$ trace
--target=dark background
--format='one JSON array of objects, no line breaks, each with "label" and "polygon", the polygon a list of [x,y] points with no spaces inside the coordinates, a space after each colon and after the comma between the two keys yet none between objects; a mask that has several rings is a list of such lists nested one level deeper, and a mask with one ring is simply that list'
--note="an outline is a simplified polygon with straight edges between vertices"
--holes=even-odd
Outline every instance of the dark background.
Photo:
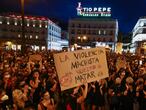
[{"label": "dark background", "polygon": [[[82,6],[93,7],[100,7],[98,6],[111,7],[112,9],[112,18],[118,19],[120,31],[126,33],[131,32],[139,17],[144,16],[146,15],[146,0],[25,0],[25,14],[28,15],[35,15],[48,17],[56,21],[58,21],[58,25],[60,25],[63,29],[67,29],[67,24],[69,19],[75,17],[77,17],[76,12],[76,8],[78,4],[78,2],[82,2]],[[4,13],[5,12],[12,12],[21,13],[21,9],[20,0],[0,0],[0,14]]]}]

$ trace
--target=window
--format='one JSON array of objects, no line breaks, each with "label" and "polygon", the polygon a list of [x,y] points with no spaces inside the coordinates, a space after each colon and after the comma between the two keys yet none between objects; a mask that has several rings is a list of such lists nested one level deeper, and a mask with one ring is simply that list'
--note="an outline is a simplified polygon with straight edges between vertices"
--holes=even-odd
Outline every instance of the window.
[{"label": "window", "polygon": [[33,27],[35,27],[35,24],[33,24]]},{"label": "window", "polygon": [[94,36],[93,41],[96,41],[96,38]]},{"label": "window", "polygon": [[110,35],[113,35],[113,31],[110,31]]},{"label": "window", "polygon": [[73,28],[71,31],[71,34],[75,34],[75,30]]},{"label": "window", "polygon": [[96,24],[95,26],[94,24],[93,28],[97,28]]},{"label": "window", "polygon": [[106,42],[106,40],[107,39],[103,38],[103,42]]},{"label": "window", "polygon": [[85,23],[83,28],[86,28],[86,24]]},{"label": "window", "polygon": [[87,41],[88,42],[92,41],[89,37]]},{"label": "window", "polygon": [[47,32],[44,30],[43,29],[41,33],[44,34]]},{"label": "window", "polygon": [[29,21],[28,19],[26,25],[29,27],[30,26]]},{"label": "window", "polygon": [[5,24],[7,23],[7,20],[5,19],[4,18],[2,23]]},{"label": "window", "polygon": [[112,44],[108,44],[110,45],[108,46],[112,48]]},{"label": "window", "polygon": [[99,31],[102,33],[99,34],[104,35],[104,31],[103,30]]},{"label": "window", "polygon": [[81,34],[81,30],[77,30],[77,34]]},{"label": "window", "polygon": [[104,29],[104,35],[106,35],[106,31]]},{"label": "window", "polygon": [[45,50],[45,46],[42,46],[42,50]]},{"label": "window", "polygon": [[72,23],[71,27],[75,27],[74,23],[73,25]]},{"label": "window", "polygon": [[32,39],[32,35],[30,35],[30,39]]},{"label": "window", "polygon": [[100,29],[98,32],[99,36],[101,33]]},{"label": "window", "polygon": [[36,39],[38,39],[38,36],[36,34]]},{"label": "window", "polygon": [[81,24],[78,24],[78,27],[81,28]]},{"label": "window", "polygon": [[96,35],[96,31],[94,29],[92,32],[93,35]]},{"label": "window", "polygon": [[106,28],[106,25],[104,24],[103,23],[102,28]]},{"label": "window", "polygon": [[41,28],[42,26],[40,23],[39,27]]},{"label": "window", "polygon": [[18,38],[22,37],[20,36],[22,35],[18,34]]},{"label": "window", "polygon": [[86,34],[86,30],[83,30],[82,34]]},{"label": "window", "polygon": [[7,25],[11,24],[9,23],[11,22],[7,21]]},{"label": "window", "polygon": [[98,42],[102,41],[101,40],[101,38],[98,38]]},{"label": "window", "polygon": [[111,25],[110,28],[115,28],[115,25]]},{"label": "window", "polygon": [[88,30],[88,34],[91,34],[91,32],[92,31]]},{"label": "window", "polygon": [[110,42],[113,42],[113,40],[114,39],[110,38]]},{"label": "window", "polygon": [[15,21],[14,25],[17,25],[17,22]]},{"label": "window", "polygon": [[28,28],[30,25],[28,22],[27,24]]},{"label": "window", "polygon": [[75,40],[74,38],[71,38],[71,43],[74,44]]},{"label": "window", "polygon": [[142,33],[146,33],[146,29],[144,28]]}]

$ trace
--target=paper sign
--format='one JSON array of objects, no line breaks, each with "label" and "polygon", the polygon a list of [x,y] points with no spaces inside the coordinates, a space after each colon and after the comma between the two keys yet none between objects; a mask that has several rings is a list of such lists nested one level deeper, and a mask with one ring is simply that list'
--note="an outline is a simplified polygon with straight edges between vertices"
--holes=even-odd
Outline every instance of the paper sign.
[{"label": "paper sign", "polygon": [[127,63],[126,64],[126,60],[124,58],[120,57],[117,59],[116,66],[118,72],[120,69],[121,68],[125,68]]},{"label": "paper sign", "polygon": [[30,63],[31,62],[42,61],[42,56],[38,54],[34,55],[30,55],[29,58]]}]

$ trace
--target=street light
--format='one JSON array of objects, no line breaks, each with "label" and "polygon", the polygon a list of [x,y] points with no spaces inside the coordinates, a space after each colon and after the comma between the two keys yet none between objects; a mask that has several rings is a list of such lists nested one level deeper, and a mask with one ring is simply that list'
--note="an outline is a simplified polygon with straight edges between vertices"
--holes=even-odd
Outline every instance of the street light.
[{"label": "street light", "polygon": [[88,38],[85,36],[83,36],[83,40],[86,40]]},{"label": "street light", "polygon": [[84,39],[85,40],[88,38],[85,36],[81,36],[83,37],[78,36],[78,39],[81,40],[82,43]]},{"label": "street light", "polygon": [[26,44],[25,39],[25,31],[24,18],[24,0],[21,0],[21,10],[22,24],[22,40],[21,38],[22,41],[21,42],[22,46],[21,44],[21,49],[22,53],[25,53],[26,47],[26,46],[25,42]]}]

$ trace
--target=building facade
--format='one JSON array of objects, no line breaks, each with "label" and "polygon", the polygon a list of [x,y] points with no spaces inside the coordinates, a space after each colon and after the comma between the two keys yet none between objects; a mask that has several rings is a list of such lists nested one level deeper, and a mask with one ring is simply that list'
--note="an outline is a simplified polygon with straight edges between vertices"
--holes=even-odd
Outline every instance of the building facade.
[{"label": "building facade", "polygon": [[27,47],[28,46],[33,47],[31,48],[36,50],[49,49],[53,49],[57,48],[55,46],[49,47],[49,44],[52,44],[53,41],[57,39],[58,40],[62,39],[61,38],[61,28],[54,23],[50,20],[49,19],[44,17],[26,16],[24,18],[24,30],[25,38],[22,38],[22,19],[20,15],[12,14],[2,14],[4,15],[0,15],[0,46],[8,48],[17,49],[21,49],[21,44],[23,43],[23,39],[25,39],[25,43]]},{"label": "building facade", "polygon": [[69,35],[67,31],[63,30],[61,33],[61,45],[62,49],[68,49],[69,47]]},{"label": "building facade", "polygon": [[141,17],[137,22],[134,28],[133,29],[132,34],[133,32],[132,37],[132,43],[130,51],[134,53],[141,54],[142,54],[146,55],[146,17]]},{"label": "building facade", "polygon": [[115,47],[115,43],[117,42],[118,26],[118,21],[110,18],[76,18],[74,19],[69,20],[69,27],[68,25],[69,35],[70,45],[74,45],[75,44],[83,46],[109,46],[113,51]]},{"label": "building facade", "polygon": [[61,28],[50,20],[48,22],[48,49],[51,50],[61,50],[62,49],[61,46],[61,41],[60,43],[61,39]]}]

